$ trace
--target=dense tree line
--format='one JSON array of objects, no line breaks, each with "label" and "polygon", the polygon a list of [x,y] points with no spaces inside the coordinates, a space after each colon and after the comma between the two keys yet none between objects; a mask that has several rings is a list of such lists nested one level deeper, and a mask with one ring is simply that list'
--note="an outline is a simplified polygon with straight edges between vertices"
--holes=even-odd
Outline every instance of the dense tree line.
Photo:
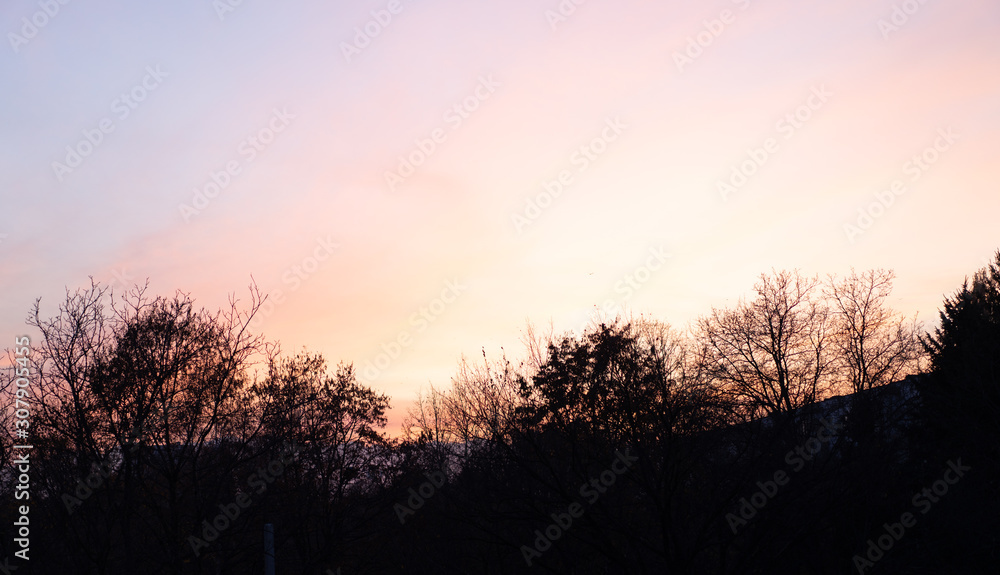
[{"label": "dense tree line", "polygon": [[[100,284],[68,293],[55,317],[43,317],[37,302],[27,322],[41,337],[31,345],[31,561],[11,561],[23,573],[263,573],[263,524],[274,524],[278,573],[868,573],[957,573],[995,564],[1000,390],[1000,254],[945,302],[939,327],[930,335],[888,306],[893,272],[874,270],[821,280],[783,271],[761,276],[750,297],[727,309],[714,309],[684,332],[646,317],[597,322],[581,334],[541,334],[527,327],[525,361],[487,357],[462,361],[450,385],[423,393],[407,418],[403,438],[384,434],[389,398],[359,383],[350,364],[332,367],[318,354],[284,355],[276,344],[247,329],[264,298],[252,287],[250,301],[213,313],[197,308],[190,296],[150,297],[142,285],[116,297]],[[12,435],[4,436],[3,519],[9,527],[18,515],[13,494]],[[0,556],[14,557],[14,529],[7,527]],[[14,397],[13,375],[3,392]]]}]

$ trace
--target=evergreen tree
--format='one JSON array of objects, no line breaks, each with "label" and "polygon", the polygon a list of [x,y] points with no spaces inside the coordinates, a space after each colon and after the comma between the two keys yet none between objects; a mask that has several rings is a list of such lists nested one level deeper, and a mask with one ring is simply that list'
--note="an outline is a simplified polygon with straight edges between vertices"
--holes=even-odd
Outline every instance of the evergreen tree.
[{"label": "evergreen tree", "polygon": [[963,448],[982,448],[996,463],[1000,436],[1000,334],[1000,250],[998,250],[995,261],[977,272],[970,283],[967,279],[955,295],[945,300],[944,309],[940,312],[941,324],[923,343],[931,358],[931,372],[925,380],[923,392],[932,420],[949,438],[958,440]]}]

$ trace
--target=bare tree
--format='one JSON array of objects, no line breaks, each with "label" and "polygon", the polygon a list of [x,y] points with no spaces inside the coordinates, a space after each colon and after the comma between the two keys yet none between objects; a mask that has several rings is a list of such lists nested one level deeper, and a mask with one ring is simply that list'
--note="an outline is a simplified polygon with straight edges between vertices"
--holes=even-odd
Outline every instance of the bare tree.
[{"label": "bare tree", "polygon": [[411,439],[421,435],[436,442],[459,442],[467,447],[480,440],[494,440],[507,436],[516,419],[516,409],[524,403],[519,394],[519,382],[523,377],[522,369],[515,368],[505,357],[491,363],[483,350],[483,363],[475,364],[463,357],[450,389],[442,390],[431,387],[429,392],[420,396],[408,415],[404,428]]},{"label": "bare tree", "polygon": [[537,372],[545,362],[547,355],[547,349],[549,345],[555,341],[555,333],[554,324],[550,321],[549,328],[544,333],[540,333],[536,328],[532,322],[528,321],[525,328],[522,332],[521,341],[524,344],[527,356],[527,364],[529,368]]},{"label": "bare tree", "polygon": [[851,385],[851,392],[859,392],[895,381],[901,377],[919,371],[921,361],[924,356],[920,342],[921,327],[915,316],[909,320],[886,305],[895,275],[893,271],[881,269],[865,271],[859,275],[852,268],[850,276],[840,279],[830,274],[824,286],[824,292],[831,304],[834,336],[831,340],[837,352],[837,366]]},{"label": "bare tree", "polygon": [[284,489],[265,505],[264,515],[273,520],[307,564],[340,563],[352,552],[352,545],[369,537],[368,526],[376,514],[385,510],[376,505],[361,504],[367,495],[378,490],[388,457],[389,439],[377,429],[385,426],[389,399],[358,382],[352,365],[340,363],[335,371],[329,370],[324,358],[318,354],[303,353],[291,358],[275,358],[270,361],[267,378],[257,389],[260,403],[269,406],[264,412],[264,428],[267,436],[292,441],[297,452],[296,464],[283,475]]},{"label": "bare tree", "polygon": [[[138,569],[140,564],[149,565],[136,549],[172,572],[182,572],[187,538],[203,514],[203,507],[211,508],[238,465],[258,456],[250,445],[261,429],[249,391],[253,383],[249,371],[255,356],[267,351],[263,337],[251,335],[245,328],[262,301],[253,287],[250,311],[241,311],[234,300],[228,310],[214,314],[195,309],[187,294],[149,299],[141,285],[109,303],[106,288],[92,283],[91,287],[69,295],[55,318],[43,319],[38,301],[27,323],[42,332],[35,359],[39,377],[35,434],[50,456],[45,469],[51,472],[49,490],[65,504],[74,521],[66,521],[67,535],[102,569],[117,568]],[[92,474],[94,464],[105,468],[107,485],[87,496],[72,488],[74,480]],[[116,527],[108,532],[99,527],[106,522]],[[149,543],[156,541],[155,552],[150,554]]]},{"label": "bare tree", "polygon": [[789,413],[816,400],[829,387],[831,372],[830,324],[828,308],[814,297],[818,283],[818,278],[804,278],[797,272],[780,271],[768,276],[764,273],[754,287],[756,297],[751,301],[741,300],[735,309],[713,309],[710,315],[698,321],[698,338],[705,367],[710,376],[724,385],[747,409],[747,415],[754,417],[776,412]]}]

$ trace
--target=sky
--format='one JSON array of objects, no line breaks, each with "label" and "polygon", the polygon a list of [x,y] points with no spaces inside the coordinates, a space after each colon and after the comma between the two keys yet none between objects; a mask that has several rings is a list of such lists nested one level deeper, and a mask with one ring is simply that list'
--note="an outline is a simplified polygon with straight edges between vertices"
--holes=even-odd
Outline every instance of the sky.
[{"label": "sky", "polygon": [[394,433],[420,390],[448,386],[461,357],[524,357],[520,339],[527,322],[559,332],[578,329],[599,309],[647,314],[682,330],[713,307],[733,306],[765,271],[795,268],[810,276],[886,267],[897,273],[891,306],[930,324],[948,296],[1000,246],[996,175],[1000,135],[1000,4],[984,0],[837,0],[638,1],[634,0],[409,0],[345,1],[185,0],[151,3],[63,0],[8,0],[0,6],[0,158],[0,338],[33,333],[23,322],[37,297],[44,315],[55,315],[66,293],[98,280],[119,289],[148,279],[152,294],[189,293],[200,306],[218,310],[233,296],[247,303],[251,281],[270,296],[252,327],[292,354],[304,349],[355,365],[362,382],[392,397],[389,431]]}]

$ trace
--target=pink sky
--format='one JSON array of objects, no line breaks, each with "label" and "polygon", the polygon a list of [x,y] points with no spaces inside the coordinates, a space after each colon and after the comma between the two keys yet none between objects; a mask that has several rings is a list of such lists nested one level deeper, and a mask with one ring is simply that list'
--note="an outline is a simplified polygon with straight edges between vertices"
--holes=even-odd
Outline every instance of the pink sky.
[{"label": "pink sky", "polygon": [[[109,282],[119,269],[164,295],[181,288],[210,309],[223,305],[231,292],[245,298],[251,275],[262,289],[284,296],[259,327],[289,353],[305,347],[362,369],[397,341],[408,341],[369,384],[393,397],[392,431],[421,387],[447,385],[461,355],[522,356],[519,336],[526,322],[575,329],[594,306],[607,300],[682,327],[712,307],[735,304],[762,272],[788,267],[820,275],[874,267],[896,269],[895,308],[933,322],[941,302],[1000,245],[995,220],[1000,203],[994,178],[1000,146],[1000,5],[987,1],[917,2],[585,2],[553,27],[545,11],[559,12],[560,2],[373,1],[331,6],[324,2],[272,3],[247,0],[220,19],[209,1],[138,7],[125,2],[67,4],[29,39],[0,55],[3,78],[2,186],[6,209],[0,225],[5,331],[13,338],[36,296],[52,314],[65,289],[85,285],[88,274]],[[77,168],[60,176],[52,167],[107,117],[114,126]],[[39,5],[21,0],[0,7],[3,30],[18,35]],[[198,215],[184,219],[181,208],[213,180],[230,182]],[[723,200],[718,184],[767,147],[766,160]],[[348,61],[341,46],[374,18],[390,21]],[[409,155],[427,158],[391,190],[385,175]],[[123,119],[113,106],[123,92],[144,96]],[[636,273],[646,279],[626,302],[616,284]],[[678,57],[698,35],[706,45],[679,69]],[[544,202],[562,173],[568,185],[536,213],[527,201]],[[639,272],[657,248],[671,256],[655,270]],[[898,28],[885,36],[878,21],[892,22],[895,5]],[[874,210],[866,230],[859,227],[859,209]],[[887,189],[892,204],[870,206]],[[906,191],[891,194],[896,179]]]}]

